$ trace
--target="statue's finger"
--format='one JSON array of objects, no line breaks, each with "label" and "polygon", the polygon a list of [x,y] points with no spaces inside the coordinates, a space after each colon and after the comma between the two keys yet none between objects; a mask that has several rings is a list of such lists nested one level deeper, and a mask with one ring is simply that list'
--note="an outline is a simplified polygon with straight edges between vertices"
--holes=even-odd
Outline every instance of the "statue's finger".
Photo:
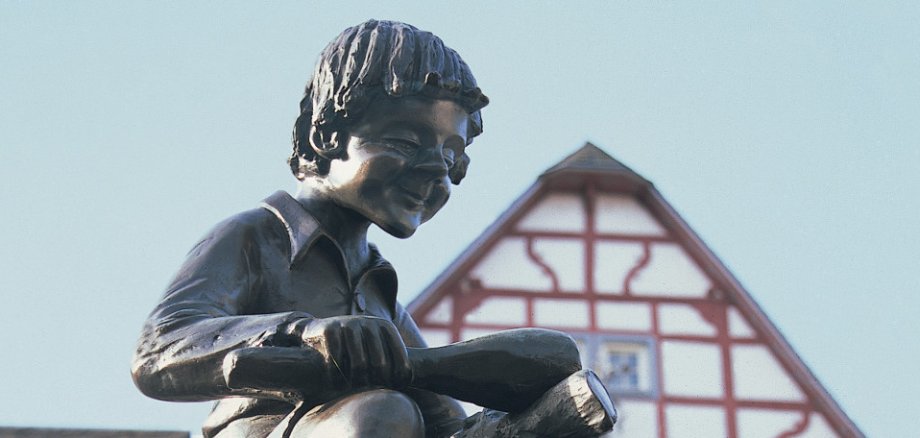
[{"label": "statue's finger", "polygon": [[397,388],[408,385],[411,381],[412,371],[405,345],[401,337],[392,325],[382,336],[386,338],[392,375],[391,385]]},{"label": "statue's finger", "polygon": [[328,362],[327,366],[328,378],[334,387],[351,387],[350,378],[348,372],[348,361],[346,349],[342,338],[343,332],[340,327],[335,327],[336,329],[327,329],[324,334],[322,344],[315,347],[321,349]]},{"label": "statue's finger", "polygon": [[385,330],[381,330],[376,327],[369,327],[365,326],[365,342],[368,364],[369,383],[390,386],[392,373],[387,344],[388,340],[385,336]]},{"label": "statue's finger", "polygon": [[366,386],[368,382],[368,364],[367,353],[365,344],[367,341],[363,333],[363,327],[359,324],[345,326],[344,341],[346,345],[349,365],[349,369],[348,373],[352,387]]}]

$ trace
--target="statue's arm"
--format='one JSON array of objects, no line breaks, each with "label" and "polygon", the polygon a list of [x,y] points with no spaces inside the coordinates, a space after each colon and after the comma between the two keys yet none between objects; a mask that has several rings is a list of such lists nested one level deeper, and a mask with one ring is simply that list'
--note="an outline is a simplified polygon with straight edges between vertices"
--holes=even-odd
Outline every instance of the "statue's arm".
[{"label": "statue's arm", "polygon": [[[460,404],[453,398],[417,388],[404,389],[417,403],[424,417],[426,428],[426,437],[438,437],[447,436],[461,428],[466,415]],[[428,346],[411,316],[401,305],[397,304],[395,324],[407,347],[412,348],[424,348]]]},{"label": "statue's arm", "polygon": [[[561,332],[529,328],[510,330],[438,348],[426,349],[414,323],[405,312],[397,321],[407,345],[414,372],[412,387],[406,392],[414,397],[424,415],[428,437],[479,437],[484,436],[507,437],[530,436],[595,436],[610,429],[617,416],[602,384],[591,371],[582,371],[578,351],[571,337]],[[434,392],[450,395],[491,408],[465,419],[458,403],[450,398]]]},{"label": "statue's arm", "polygon": [[241,311],[257,294],[253,286],[257,273],[255,265],[258,249],[255,228],[242,219],[233,218],[220,224],[192,250],[162,299],[146,321],[134,357],[132,373],[136,385],[147,395],[158,399],[178,401],[197,401],[237,395],[283,398],[285,394],[232,389],[227,386],[222,369],[224,358],[230,352],[244,347],[257,345],[292,323],[311,316],[301,311],[259,315],[242,315]]}]

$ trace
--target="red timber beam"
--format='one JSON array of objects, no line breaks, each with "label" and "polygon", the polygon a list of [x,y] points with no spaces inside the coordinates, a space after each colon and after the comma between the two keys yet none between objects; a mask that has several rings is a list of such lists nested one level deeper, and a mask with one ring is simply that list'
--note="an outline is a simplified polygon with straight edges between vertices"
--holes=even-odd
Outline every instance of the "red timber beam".
[{"label": "red timber beam", "polygon": [[716,284],[720,285],[728,296],[727,300],[736,306],[763,339],[783,367],[793,378],[809,398],[814,401],[816,410],[824,414],[833,429],[847,437],[864,437],[864,435],[831,396],[766,315],[734,275],[725,266],[721,261],[655,188],[651,186],[641,193],[640,199],[683,245],[690,257],[694,259]]}]

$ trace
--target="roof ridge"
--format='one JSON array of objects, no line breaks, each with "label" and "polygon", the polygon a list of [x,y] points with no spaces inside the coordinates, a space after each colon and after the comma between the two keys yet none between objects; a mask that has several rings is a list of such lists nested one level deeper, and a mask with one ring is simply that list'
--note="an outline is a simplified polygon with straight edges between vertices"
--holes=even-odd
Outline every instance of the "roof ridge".
[{"label": "roof ridge", "polygon": [[608,173],[624,173],[636,176],[642,178],[636,172],[595,145],[590,142],[586,142],[582,147],[545,171],[540,175],[542,176],[561,171],[567,171],[571,170],[580,171],[588,171]]}]

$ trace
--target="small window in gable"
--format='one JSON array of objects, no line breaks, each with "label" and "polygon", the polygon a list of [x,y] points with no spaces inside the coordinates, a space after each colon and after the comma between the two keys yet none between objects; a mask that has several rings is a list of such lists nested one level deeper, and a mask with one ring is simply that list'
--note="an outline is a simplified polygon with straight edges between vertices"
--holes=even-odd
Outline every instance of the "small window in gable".
[{"label": "small window in gable", "polygon": [[639,391],[639,385],[638,354],[634,351],[627,352],[623,351],[609,350],[605,361],[607,368],[604,378],[610,388],[616,390]]},{"label": "small window in gable", "polygon": [[586,333],[574,335],[581,354],[583,366],[593,370],[604,383],[613,398],[624,396],[647,398],[656,396],[657,389],[654,341],[650,338],[639,336],[623,336],[595,335]]}]

